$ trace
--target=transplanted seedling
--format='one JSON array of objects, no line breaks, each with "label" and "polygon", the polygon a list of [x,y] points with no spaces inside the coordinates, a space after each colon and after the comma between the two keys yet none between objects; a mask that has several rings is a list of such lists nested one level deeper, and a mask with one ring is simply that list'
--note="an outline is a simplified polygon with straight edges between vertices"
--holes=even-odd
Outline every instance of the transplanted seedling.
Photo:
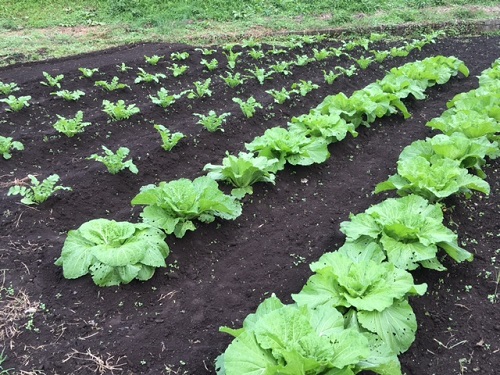
[{"label": "transplanted seedling", "polygon": [[270,80],[274,78],[270,77],[276,72],[272,71],[266,72],[265,68],[260,68],[256,66],[255,65],[254,70],[250,69],[246,69],[246,71],[250,73],[258,80],[261,85],[263,85],[265,80]]},{"label": "transplanted seedling", "polygon": [[156,97],[151,95],[149,95],[150,98],[153,103],[163,108],[167,108],[168,107],[175,103],[176,100],[182,97],[182,95],[180,94],[169,94],[168,90],[162,87],[158,92],[157,90],[157,95]]},{"label": "transplanted seedling", "polygon": [[87,78],[91,78],[94,74],[95,73],[99,71],[99,69],[97,68],[87,68],[81,67],[77,69],[82,73],[82,77]]},{"label": "transplanted seedling", "polygon": [[296,89],[300,94],[301,96],[305,96],[311,91],[319,88],[319,86],[311,81],[300,80],[300,82],[292,84],[292,89]]},{"label": "transplanted seedling", "polygon": [[119,99],[117,103],[113,103],[107,100],[103,100],[102,104],[104,108],[103,111],[109,115],[113,121],[126,119],[130,118],[134,114],[140,113],[140,109],[134,104],[126,105],[124,100],[120,100]]},{"label": "transplanted seedling", "polygon": [[57,131],[62,133],[69,137],[72,137],[78,134],[83,132],[87,126],[92,124],[89,122],[83,122],[83,111],[78,111],[74,118],[66,118],[59,115],[55,115],[60,119],[53,124],[53,126]]},{"label": "transplanted seedling", "polygon": [[173,67],[168,67],[167,69],[171,70],[174,77],[177,77],[182,75],[186,73],[188,68],[188,66],[186,65],[179,66],[179,65],[175,63],[171,66]]},{"label": "transplanted seedling", "polygon": [[219,77],[229,86],[229,87],[234,88],[244,83],[246,79],[240,76],[242,75],[238,72],[239,73],[226,72],[227,76],[226,77],[222,76]]},{"label": "transplanted seedling", "polygon": [[130,88],[130,86],[124,83],[120,83],[118,77],[114,76],[112,80],[110,82],[102,80],[98,81],[97,80],[94,84],[95,86],[100,87],[107,91],[124,90],[122,89]]},{"label": "transplanted seedling", "polygon": [[148,57],[149,56],[144,56],[146,62],[151,65],[154,66],[156,66],[160,60],[164,58],[164,56],[152,55],[154,56]]},{"label": "transplanted seedling", "polygon": [[49,74],[46,72],[42,72],[43,76],[45,77],[46,81],[41,81],[40,83],[45,86],[47,86],[61,88],[61,84],[60,83],[64,77],[65,76],[61,74],[54,77]]},{"label": "transplanted seedling", "polygon": [[211,96],[212,92],[209,88],[211,83],[211,79],[209,78],[203,82],[198,81],[194,82],[195,87],[194,91],[193,89],[189,90],[186,91],[187,95],[188,98],[191,99],[202,98],[207,96]]},{"label": "transplanted seedling", "polygon": [[40,182],[34,175],[28,175],[31,185],[21,180],[21,183],[11,187],[6,195],[20,195],[23,197],[20,202],[28,205],[39,204],[45,201],[57,191],[62,190],[71,191],[71,187],[57,186],[56,185],[59,180],[59,177],[56,173],[48,177],[44,180]]},{"label": "transplanted seedling", "polygon": [[7,95],[8,95],[15,91],[18,91],[19,89],[18,85],[15,83],[4,83],[0,81],[0,94]]},{"label": "transplanted seedling", "polygon": [[16,97],[12,95],[9,95],[8,98],[0,99],[0,102],[4,102],[8,104],[9,106],[10,107],[6,110],[12,112],[17,112],[23,109],[24,108],[29,106],[29,100],[31,100],[31,96],[26,96]]},{"label": "transplanted seedling", "polygon": [[187,52],[175,52],[171,54],[171,59],[174,60],[181,61],[185,60],[189,57],[189,53]]},{"label": "transplanted seedling", "polygon": [[195,113],[193,114],[201,119],[197,123],[202,125],[210,132],[214,132],[217,130],[225,131],[220,127],[226,122],[226,118],[232,114],[230,113],[222,113],[221,115],[217,115],[215,111],[210,110],[208,115],[199,114]]},{"label": "transplanted seedling", "polygon": [[0,154],[2,154],[3,158],[7,160],[11,158],[11,152],[12,150],[16,150],[20,151],[24,150],[24,146],[21,142],[17,141],[13,141],[13,137],[6,137],[0,136]]},{"label": "transplanted seedling", "polygon": [[160,73],[152,74],[147,72],[143,69],[142,68],[138,68],[139,72],[138,75],[134,81],[135,84],[139,83],[144,82],[148,83],[153,82],[159,83],[160,79],[162,79],[166,78],[166,74]]},{"label": "transplanted seedling", "polygon": [[87,160],[94,160],[103,163],[106,167],[109,173],[116,174],[121,171],[128,168],[131,173],[137,174],[138,170],[134,163],[133,163],[132,159],[125,161],[124,160],[128,155],[130,151],[127,147],[120,147],[115,153],[103,145],[102,148],[104,151],[104,156],[96,154],[92,154]]},{"label": "transplanted seedling", "polygon": [[342,74],[338,73],[335,73],[332,71],[327,72],[324,70],[323,70],[325,82],[330,85]]},{"label": "transplanted seedling", "polygon": [[290,99],[292,94],[298,92],[295,90],[289,90],[291,91],[285,90],[287,89],[283,87],[280,91],[274,89],[268,90],[265,92],[271,95],[274,99],[275,102],[279,104],[283,104],[285,101]]},{"label": "transplanted seedling", "polygon": [[52,92],[51,95],[53,95],[68,101],[76,101],[80,99],[81,97],[85,95],[85,92],[78,90],[71,91],[69,90],[60,90],[56,92]]},{"label": "transplanted seedling", "polygon": [[256,111],[256,107],[262,109],[263,107],[259,102],[258,103],[252,95],[248,100],[244,102],[244,101],[239,98],[233,98],[232,101],[239,104],[242,111],[247,118],[252,118]]},{"label": "transplanted seedling", "polygon": [[207,70],[211,71],[215,70],[218,66],[218,61],[217,59],[213,59],[210,61],[205,60],[207,59],[202,59],[200,63],[206,67],[207,69]]},{"label": "transplanted seedling", "polygon": [[162,148],[166,151],[170,151],[181,139],[185,137],[185,135],[180,132],[171,133],[169,129],[168,129],[164,126],[159,124],[155,124],[154,127],[159,133],[161,137],[163,143],[162,144]]}]

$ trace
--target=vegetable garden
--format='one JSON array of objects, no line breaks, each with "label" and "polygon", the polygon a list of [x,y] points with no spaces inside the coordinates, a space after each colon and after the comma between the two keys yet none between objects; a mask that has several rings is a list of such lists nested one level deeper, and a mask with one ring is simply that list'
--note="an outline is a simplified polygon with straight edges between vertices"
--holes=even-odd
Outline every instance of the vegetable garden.
[{"label": "vegetable garden", "polygon": [[2,368],[22,373],[55,374],[352,374],[368,371],[381,374],[438,374],[493,373],[500,363],[498,341],[499,228],[498,135],[500,128],[500,37],[453,39],[432,32],[415,39],[386,42],[381,33],[342,42],[325,36],[297,36],[275,46],[247,39],[240,44],[195,48],[183,45],[145,44],[40,63],[22,64],[0,69],[0,135],[2,206],[0,243]]}]

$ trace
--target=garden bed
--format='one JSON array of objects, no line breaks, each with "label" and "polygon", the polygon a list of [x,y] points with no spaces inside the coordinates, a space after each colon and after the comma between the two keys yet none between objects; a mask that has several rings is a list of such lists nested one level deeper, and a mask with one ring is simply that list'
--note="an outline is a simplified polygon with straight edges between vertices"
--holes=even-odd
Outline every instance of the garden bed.
[{"label": "garden bed", "polygon": [[[300,290],[311,273],[307,264],[344,243],[339,223],[385,198],[384,194],[372,195],[375,185],[394,173],[398,156],[404,146],[434,133],[423,124],[445,111],[447,102],[455,95],[478,87],[477,76],[499,57],[500,37],[443,39],[405,57],[374,64],[352,77],[340,77],[331,85],[325,84],[322,71],[354,64],[344,56],[293,68],[292,76],[275,75],[262,86],[254,78],[232,90],[218,76],[226,71],[226,58],[220,49],[206,57],[190,46],[157,44],[138,45],[64,59],[0,68],[1,82],[16,82],[20,88],[19,95],[32,95],[31,106],[19,112],[5,112],[5,105],[0,106],[0,134],[22,142],[26,150],[13,152],[12,160],[0,160],[2,215],[0,219],[0,277],[2,288],[0,324],[6,368],[50,374],[120,373],[125,374],[214,374],[214,358],[225,350],[231,338],[217,331],[220,326],[236,327],[272,292],[284,302],[291,302],[290,295]],[[406,120],[396,115],[376,121],[371,128],[359,128],[359,136],[330,145],[331,158],[323,164],[304,167],[289,167],[278,174],[276,184],[255,184],[254,193],[244,199],[243,214],[237,220],[202,224],[183,238],[167,237],[171,252],[166,269],[159,269],[151,280],[110,288],[96,287],[90,277],[67,281],[53,261],[58,258],[67,232],[94,218],[137,222],[140,210],[129,203],[143,185],[203,175],[202,168],[208,163],[219,164],[227,151],[235,153],[270,127],[283,126],[294,116],[306,113],[329,95],[342,92],[347,95],[382,77],[389,68],[437,54],[453,55],[464,61],[470,70],[470,78],[456,77],[446,84],[429,89],[427,100],[406,102],[412,118]],[[414,271],[416,281],[429,283],[427,295],[411,299],[419,325],[416,341],[407,353],[400,357],[405,374],[431,374],[494,373],[500,364],[498,305],[487,298],[497,292],[500,242],[498,158],[485,169],[492,190],[489,198],[476,193],[470,201],[457,196],[445,202],[447,225],[458,232],[463,247],[476,255],[473,263],[457,264],[445,261],[449,271]],[[73,192],[61,191],[41,205],[31,207],[20,204],[18,197],[7,197],[8,186],[32,173],[44,178],[56,172],[61,178],[61,185],[73,187]],[[114,150],[125,145],[139,170],[137,176],[127,171],[111,176],[102,165],[85,158],[101,151],[102,145]],[[162,85],[177,94],[212,76],[212,97],[191,100],[184,97],[166,110],[152,104],[150,98]],[[256,61],[244,53],[238,60],[237,71],[313,54],[312,49],[339,45],[326,41]],[[92,125],[73,139],[57,133],[52,127],[57,115],[73,116],[80,108]],[[297,95],[280,106],[264,90],[285,88],[300,80],[310,80],[321,87],[304,97]],[[82,89],[87,95],[73,103],[49,95],[54,89],[41,85],[44,70],[52,75],[64,74],[63,89]],[[100,106],[103,99],[137,104],[142,112],[125,121],[110,122]],[[231,112],[222,132],[208,133],[192,113],[206,114],[212,109],[218,113]],[[163,151],[154,123],[187,135],[171,152]],[[171,65],[170,54],[181,51],[189,52],[187,75],[174,79],[165,68]],[[265,107],[247,120],[232,97],[246,98],[252,96]],[[108,93],[93,85],[96,79],[111,79],[116,75],[132,89]],[[133,82],[139,67],[169,76],[158,84],[137,84]],[[221,66],[211,73],[200,62],[202,58],[218,59]],[[99,68],[93,79],[80,78],[79,67]],[[143,57],[156,54],[166,56],[157,66],[148,66]],[[123,63],[132,68],[128,73],[118,73],[116,65]],[[19,302],[18,316],[6,315]],[[356,57],[367,53],[358,48],[351,53]]]}]

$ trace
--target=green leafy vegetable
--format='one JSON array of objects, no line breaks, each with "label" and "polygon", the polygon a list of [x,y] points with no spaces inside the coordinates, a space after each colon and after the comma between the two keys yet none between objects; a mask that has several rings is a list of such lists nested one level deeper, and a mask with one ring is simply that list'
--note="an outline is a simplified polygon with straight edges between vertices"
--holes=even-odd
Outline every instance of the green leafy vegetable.
[{"label": "green leafy vegetable", "polygon": [[62,190],[71,191],[71,187],[58,186],[56,185],[59,180],[59,176],[57,174],[53,174],[42,181],[40,181],[33,175],[28,175],[31,184],[23,183],[19,185],[12,186],[7,193],[8,196],[13,195],[22,195],[21,203],[28,205],[40,204],[44,202],[57,191]]},{"label": "green leafy vegetable", "polygon": [[138,68],[139,72],[137,77],[135,78],[134,83],[140,83],[144,82],[149,83],[153,82],[158,83],[160,82],[160,79],[162,79],[166,78],[166,75],[162,73],[156,73],[154,74],[146,72],[143,68]]},{"label": "green leafy vegetable", "polygon": [[201,124],[204,128],[210,132],[214,132],[218,130],[224,131],[221,126],[226,122],[226,118],[232,114],[230,112],[224,113],[217,115],[215,111],[210,110],[208,115],[198,114],[199,113],[194,113],[195,116],[200,117],[197,123]]},{"label": "green leafy vegetable", "polygon": [[13,83],[5,83],[0,81],[0,94],[7,95],[11,94],[12,92],[20,90],[17,84],[12,82]]},{"label": "green leafy vegetable", "polygon": [[106,167],[109,173],[116,174],[125,169],[129,169],[130,172],[137,174],[138,170],[134,163],[133,163],[132,159],[125,161],[124,160],[128,155],[130,151],[127,147],[120,147],[116,152],[116,153],[104,146],[101,147],[104,151],[104,156],[96,154],[92,154],[87,160],[94,160],[103,163]]},{"label": "green leafy vegetable", "polygon": [[21,142],[17,141],[13,141],[13,137],[8,137],[0,136],[0,154],[2,154],[3,158],[7,160],[11,158],[11,152],[12,150],[16,150],[20,151],[24,150],[24,146]]},{"label": "green leafy vegetable", "polygon": [[46,86],[61,88],[61,86],[60,82],[63,80],[64,76],[64,75],[61,74],[54,77],[44,71],[42,73],[46,80],[46,81],[39,82],[43,85]]},{"label": "green leafy vegetable", "polygon": [[447,254],[457,262],[472,261],[473,255],[457,245],[457,235],[443,225],[443,214],[440,204],[431,204],[425,199],[417,195],[409,195],[402,198],[391,198],[369,208],[363,213],[350,216],[350,220],[340,223],[340,229],[347,237],[347,242],[353,242],[357,240],[372,240],[380,244],[389,261],[399,268],[409,270],[415,269],[420,265],[425,268],[440,270],[446,270],[437,258],[438,247],[444,249]]},{"label": "green leafy vegetable", "polygon": [[356,137],[358,134],[355,130],[354,124],[346,122],[338,113],[323,114],[315,110],[311,110],[309,114],[305,114],[298,117],[293,117],[289,126],[289,130],[292,131],[301,132],[308,136],[315,137],[322,137],[329,143],[343,140],[349,132],[352,136]]},{"label": "green leafy vegetable", "polygon": [[201,176],[192,181],[187,179],[181,179],[168,182],[160,182],[159,186],[148,185],[141,188],[141,192],[132,199],[132,205],[146,205],[141,215],[146,223],[162,229],[168,234],[174,233],[175,237],[182,238],[187,230],[197,229],[192,221],[194,219],[207,223],[213,222],[216,217],[228,220],[234,219],[240,215],[242,211],[240,203],[235,198],[225,194],[220,190],[216,181],[206,176]]},{"label": "green leafy vegetable", "polygon": [[102,104],[104,108],[103,111],[109,115],[113,121],[117,121],[126,119],[130,118],[134,114],[140,113],[140,109],[134,104],[126,105],[124,100],[119,99],[116,103],[111,102],[107,100],[103,100]]},{"label": "green leafy vegetable", "polygon": [[180,94],[174,94],[170,95],[168,90],[162,87],[158,92],[157,90],[157,96],[155,97],[156,96],[149,95],[150,98],[153,103],[163,108],[166,108],[172,105],[176,102],[176,100],[180,99],[182,95]]},{"label": "green leafy vegetable", "polygon": [[60,90],[56,92],[52,92],[51,95],[53,95],[68,101],[76,101],[80,99],[81,97],[85,95],[85,94],[86,93],[81,90],[76,90],[72,91],[68,90]]},{"label": "green leafy vegetable", "polygon": [[230,193],[241,200],[246,194],[253,194],[253,189],[251,185],[257,182],[268,182],[274,184],[275,178],[273,171],[276,169],[277,159],[269,159],[265,157],[255,157],[253,154],[240,152],[237,157],[226,152],[226,156],[223,160],[221,165],[206,164],[203,170],[208,172],[207,176],[215,180],[221,180],[226,181],[236,187]]},{"label": "green leafy vegetable", "polygon": [[92,124],[89,122],[83,122],[83,111],[78,111],[74,118],[69,118],[69,119],[59,115],[55,115],[59,118],[53,125],[53,128],[69,137],[72,137],[84,131],[86,127]]},{"label": "green leafy vegetable", "polygon": [[8,110],[6,111],[17,112],[30,105],[29,100],[31,100],[31,96],[24,96],[16,97],[12,95],[9,95],[8,98],[0,99],[0,102],[4,102],[8,104],[9,106]]},{"label": "green leafy vegetable", "polygon": [[258,102],[257,102],[253,96],[251,96],[245,101],[239,98],[234,98],[231,100],[239,105],[244,115],[248,118],[249,118],[253,117],[256,111],[256,107],[261,109],[264,107]]},{"label": "green leafy vegetable", "polygon": [[145,281],[152,277],[157,267],[166,267],[165,260],[169,253],[169,249],[164,240],[165,236],[161,231],[143,224],[135,224],[104,219],[94,219],[83,224],[76,230],[70,230],[62,248],[61,256],[56,260],[55,264],[63,267],[63,276],[68,279],[75,279],[90,273],[95,283],[99,286],[111,286],[128,283],[135,279]]},{"label": "green leafy vegetable", "polygon": [[185,135],[179,132],[172,133],[164,126],[159,124],[155,124],[154,127],[159,133],[161,137],[163,143],[162,144],[162,148],[166,151],[170,151],[181,139],[185,137]]},{"label": "green leafy vegetable", "polygon": [[124,83],[120,83],[118,77],[114,76],[110,82],[104,81],[105,80],[100,80],[95,82],[94,85],[98,87],[102,87],[104,90],[109,91],[122,90],[128,88],[130,88],[130,86]]}]

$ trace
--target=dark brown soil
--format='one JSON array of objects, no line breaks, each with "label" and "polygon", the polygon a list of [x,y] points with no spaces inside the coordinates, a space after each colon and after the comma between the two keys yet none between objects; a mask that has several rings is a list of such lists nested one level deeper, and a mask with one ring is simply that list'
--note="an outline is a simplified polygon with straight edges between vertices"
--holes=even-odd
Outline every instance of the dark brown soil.
[{"label": "dark brown soil", "polygon": [[[399,152],[410,142],[433,134],[423,124],[446,109],[446,102],[456,94],[478,87],[477,76],[500,56],[500,37],[445,39],[404,57],[373,66],[351,78],[340,78],[331,86],[324,83],[322,70],[353,63],[344,57],[294,68],[291,77],[276,75],[262,86],[254,79],[237,89],[229,89],[218,76],[226,70],[226,59],[220,49],[210,58],[217,58],[221,66],[211,74],[199,63],[203,55],[190,46],[155,44],[139,45],[58,60],[0,68],[0,82],[17,82],[21,89],[16,95],[32,95],[32,106],[18,113],[9,113],[0,105],[0,134],[23,142],[27,150],[13,153],[11,161],[0,160],[1,191],[0,244],[0,279],[3,286],[0,303],[3,310],[24,292],[31,303],[20,309],[19,318],[0,316],[3,333],[4,367],[40,374],[108,374],[115,365],[115,374],[214,374],[213,360],[226,348],[232,338],[217,331],[220,326],[240,327],[242,320],[273,292],[286,303],[302,288],[310,274],[308,264],[344,242],[338,225],[351,213],[359,213],[386,196],[372,194],[375,185],[394,172]],[[277,185],[257,184],[253,195],[245,197],[243,213],[237,220],[201,225],[182,239],[167,238],[171,251],[168,269],[160,269],[150,281],[99,289],[89,277],[67,281],[53,261],[59,256],[67,232],[94,218],[137,221],[140,208],[132,208],[130,202],[142,185],[177,179],[199,177],[206,163],[220,164],[226,150],[231,152],[244,151],[244,144],[273,126],[285,126],[290,117],[306,113],[328,95],[343,92],[348,95],[383,76],[388,68],[436,54],[454,55],[463,60],[471,71],[470,78],[456,77],[444,86],[431,88],[427,100],[406,102],[413,117],[405,122],[399,115],[383,119],[358,134],[330,147],[331,159],[319,166],[287,168],[277,176]],[[446,202],[448,225],[458,233],[465,248],[477,255],[472,263],[456,265],[448,262],[448,272],[415,271],[416,281],[429,283],[428,294],[412,301],[420,326],[414,346],[400,358],[406,375],[439,374],[495,374],[500,366],[500,330],[498,304],[491,303],[487,296],[494,294],[499,270],[500,226],[498,215],[500,204],[499,159],[485,169],[492,189],[490,197],[477,195],[468,201],[458,196]],[[21,205],[18,197],[7,197],[8,185],[33,173],[42,178],[59,173],[62,185],[73,187],[73,192],[61,191],[37,207]],[[111,176],[101,164],[85,158],[101,150],[101,144],[115,150],[120,146],[127,146],[140,172],[136,176],[127,171]],[[176,94],[211,76],[213,96],[199,100],[182,99],[165,111],[148,100],[163,85]],[[301,79],[318,83],[321,88],[283,105],[275,104],[265,90],[290,86]],[[72,117],[80,108],[93,125],[75,139],[60,135],[52,128],[57,114]],[[87,95],[79,101],[70,103],[49,95],[52,89],[41,85],[43,70],[51,74],[64,74],[63,89],[82,89]],[[142,113],[122,122],[110,122],[100,106],[103,99],[137,104]],[[199,125],[193,113],[207,114],[209,110],[232,113],[222,132],[209,133]],[[162,150],[153,122],[188,135],[171,153]],[[243,54],[237,65],[238,71],[305,54],[312,55],[312,45],[258,62]],[[189,51],[188,75],[174,79],[166,68],[171,65],[170,54],[175,51]],[[265,106],[252,119],[245,119],[232,97],[247,98],[252,95]],[[97,78],[109,80],[116,75],[133,89],[110,94],[92,85]],[[133,84],[138,68],[169,75],[161,84]],[[93,79],[80,79],[79,67],[100,68]],[[145,64],[144,55],[166,55],[156,68]],[[126,73],[117,73],[116,65],[123,62],[134,69]],[[101,369],[90,353],[103,361]]]}]

